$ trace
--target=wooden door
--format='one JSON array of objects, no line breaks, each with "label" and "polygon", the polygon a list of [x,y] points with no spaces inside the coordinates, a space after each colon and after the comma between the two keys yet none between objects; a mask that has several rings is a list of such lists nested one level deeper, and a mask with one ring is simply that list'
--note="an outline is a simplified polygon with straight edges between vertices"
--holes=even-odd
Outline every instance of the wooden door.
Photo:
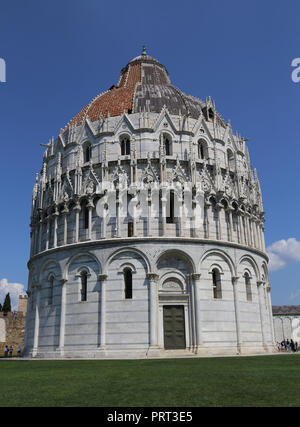
[{"label": "wooden door", "polygon": [[167,305],[163,307],[163,313],[164,335],[164,345],[165,349],[186,349],[185,330],[184,306],[180,305]]}]

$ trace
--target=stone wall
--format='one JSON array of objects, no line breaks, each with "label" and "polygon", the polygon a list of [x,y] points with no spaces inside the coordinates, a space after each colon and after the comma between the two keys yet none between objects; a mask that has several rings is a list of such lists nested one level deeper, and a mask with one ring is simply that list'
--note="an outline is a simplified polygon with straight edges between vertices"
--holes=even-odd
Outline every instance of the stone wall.
[{"label": "stone wall", "polygon": [[17,348],[19,344],[23,351],[24,346],[25,326],[26,320],[26,316],[21,312],[14,313],[10,312],[4,315],[4,313],[0,313],[0,355],[3,355],[5,345],[11,346],[12,344],[14,350],[13,355],[17,354]]},{"label": "stone wall", "polygon": [[19,296],[18,307],[18,312],[22,312],[25,316],[27,311],[28,296],[26,295],[21,295]]},{"label": "stone wall", "polygon": [[292,339],[300,344],[300,315],[298,314],[290,315],[277,315],[273,316],[274,323],[275,337],[275,341],[278,342],[289,339]]}]

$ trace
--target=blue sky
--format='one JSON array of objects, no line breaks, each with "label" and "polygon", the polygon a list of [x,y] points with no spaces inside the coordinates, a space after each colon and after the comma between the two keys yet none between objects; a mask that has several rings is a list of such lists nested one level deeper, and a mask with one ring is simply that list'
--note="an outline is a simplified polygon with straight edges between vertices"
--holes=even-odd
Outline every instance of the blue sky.
[{"label": "blue sky", "polygon": [[167,67],[173,84],[185,92],[204,99],[209,95],[215,100],[217,109],[226,120],[230,119],[233,128],[250,140],[248,144],[253,167],[257,168],[261,183],[266,220],[266,245],[271,247],[272,261],[271,281],[273,305],[300,304],[300,234],[299,230],[300,132],[299,120],[300,106],[300,83],[294,83],[291,78],[293,58],[300,57],[299,2],[291,0],[287,2],[263,0],[224,1],[220,0],[152,1],[53,0],[49,2],[40,0],[0,0],[0,57],[7,62],[7,82],[0,84],[0,160],[1,212],[0,303],[9,286],[16,284],[27,286],[27,263],[29,255],[29,230],[31,195],[35,172],[40,172],[43,149],[40,145],[54,136],[95,96],[118,82],[120,70],[132,58],[140,54],[142,45],[147,45],[147,52]]}]

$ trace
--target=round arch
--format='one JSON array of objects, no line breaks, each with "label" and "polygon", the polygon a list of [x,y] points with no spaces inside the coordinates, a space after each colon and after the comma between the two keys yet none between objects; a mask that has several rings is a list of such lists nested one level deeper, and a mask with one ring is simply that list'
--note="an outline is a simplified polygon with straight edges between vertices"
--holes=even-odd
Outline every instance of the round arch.
[{"label": "round arch", "polygon": [[88,257],[89,257],[94,261],[95,261],[99,269],[98,274],[102,273],[102,268],[100,260],[93,254],[92,254],[89,252],[80,252],[76,254],[75,254],[68,259],[63,268],[63,279],[68,280],[69,269],[73,262],[78,258],[83,256]]},{"label": "round arch", "polygon": [[108,256],[104,263],[104,267],[103,271],[107,271],[110,264],[116,256],[125,252],[131,252],[137,255],[142,258],[146,265],[147,269],[146,273],[152,272],[151,271],[151,264],[148,258],[141,250],[135,248],[127,247],[123,247],[125,248],[117,249]]},{"label": "round arch", "polygon": [[262,274],[264,274],[265,280],[269,282],[269,276],[267,264],[264,261],[261,266],[262,268]]},{"label": "round arch", "polygon": [[199,271],[201,271],[201,266],[202,264],[208,256],[215,255],[217,255],[224,259],[224,260],[229,266],[232,277],[236,277],[237,275],[236,268],[230,256],[229,256],[224,252],[220,250],[216,249],[211,249],[207,251],[202,255],[202,256],[199,263]]},{"label": "round arch", "polygon": [[[258,266],[254,258],[250,255],[246,254],[241,257],[238,262],[238,268],[240,268],[243,261],[247,261],[251,265],[255,272],[256,278],[256,280],[260,280],[260,274]],[[246,268],[245,266],[244,270]]]},{"label": "round arch", "polygon": [[158,255],[154,262],[155,266],[155,270],[157,271],[157,267],[159,263],[162,258],[169,254],[176,254],[182,257],[187,263],[190,268],[190,273],[195,273],[196,271],[196,267],[194,261],[191,256],[184,251],[179,249],[167,249]]},{"label": "round arch", "polygon": [[[38,276],[39,278],[39,282],[42,283],[43,275],[46,269],[49,265],[53,264],[55,265],[55,269],[57,269],[59,277],[60,275],[61,277],[61,267],[57,260],[53,258],[52,258],[45,260],[44,263],[43,263],[40,268],[40,272]],[[50,271],[47,276],[48,278],[51,273],[57,280],[57,274],[55,274],[55,271]]]}]

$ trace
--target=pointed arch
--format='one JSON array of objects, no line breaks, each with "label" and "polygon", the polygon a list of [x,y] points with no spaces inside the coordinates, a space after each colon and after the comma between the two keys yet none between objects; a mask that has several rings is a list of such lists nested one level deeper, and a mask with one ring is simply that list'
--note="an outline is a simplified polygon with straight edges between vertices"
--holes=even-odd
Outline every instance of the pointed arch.
[{"label": "pointed arch", "polygon": [[122,133],[119,138],[120,143],[121,155],[130,155],[131,147],[131,140],[130,135],[126,133]]},{"label": "pointed arch", "polygon": [[208,144],[206,140],[202,137],[200,138],[199,138],[197,143],[198,151],[198,158],[201,160],[208,160],[209,157],[208,152]]},{"label": "pointed arch", "polygon": [[171,134],[168,132],[164,132],[166,131],[162,132],[162,140],[165,153],[166,156],[170,156],[173,155],[173,140]]},{"label": "pointed arch", "polygon": [[90,141],[85,141],[83,144],[83,153],[84,163],[86,163],[90,162],[91,158],[91,153],[92,147]]},{"label": "pointed arch", "polygon": [[235,165],[235,157],[233,151],[229,148],[228,147],[226,152],[227,156],[227,164],[230,169],[233,169]]}]

